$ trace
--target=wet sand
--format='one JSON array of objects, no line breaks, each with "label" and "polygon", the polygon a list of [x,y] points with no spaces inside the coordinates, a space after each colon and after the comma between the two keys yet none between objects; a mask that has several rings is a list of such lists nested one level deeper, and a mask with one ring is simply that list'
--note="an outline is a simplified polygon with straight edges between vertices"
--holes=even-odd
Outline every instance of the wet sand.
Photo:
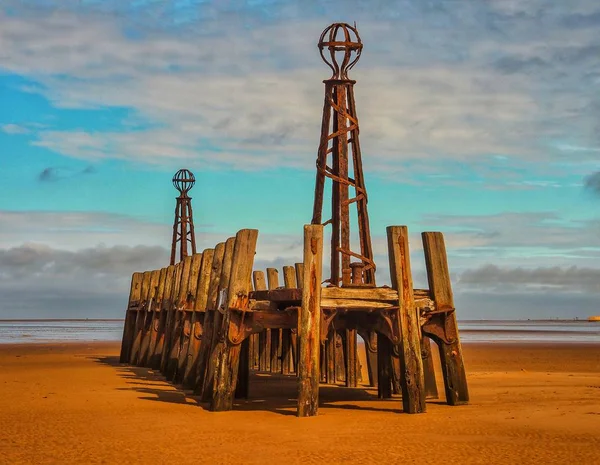
[{"label": "wet sand", "polygon": [[[253,374],[250,401],[237,402],[233,412],[210,413],[195,399],[163,381],[160,375],[146,369],[118,365],[119,343],[62,344],[0,345],[0,463],[304,463],[412,463],[425,464],[600,463],[600,344],[464,344],[464,352],[472,401],[468,406],[450,407],[441,400],[428,402],[426,415],[401,415],[401,400],[376,400],[376,390],[364,388],[351,389],[322,386],[319,417],[304,419],[295,418],[296,381],[290,377]],[[443,396],[440,373],[437,384]]]}]

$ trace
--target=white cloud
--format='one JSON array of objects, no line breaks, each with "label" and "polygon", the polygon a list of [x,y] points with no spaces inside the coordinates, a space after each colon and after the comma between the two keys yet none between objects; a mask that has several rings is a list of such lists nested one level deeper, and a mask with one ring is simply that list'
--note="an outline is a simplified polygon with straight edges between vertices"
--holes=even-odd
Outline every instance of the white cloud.
[{"label": "white cloud", "polygon": [[[124,19],[103,15],[57,12],[44,16],[2,16],[3,27],[0,33],[0,52],[4,69],[27,76],[41,84],[36,89],[60,108],[130,107],[152,127],[120,130],[92,131],[86,128],[40,130],[36,144],[69,156],[86,159],[113,158],[158,163],[174,159],[194,160],[206,166],[261,170],[273,165],[312,169],[319,133],[324,79],[329,71],[321,62],[314,44],[323,26],[322,21],[296,21],[243,29],[235,22],[210,25],[221,32],[186,36],[148,31],[136,40],[124,36]],[[477,12],[463,4],[462,16],[449,10],[434,13],[473,26],[470,35],[457,35],[456,31],[437,30],[399,31],[392,21],[359,21],[365,48],[364,56],[351,74],[358,80],[356,91],[362,143],[370,171],[386,172],[403,170],[405,161],[415,162],[415,170],[427,171],[431,165],[422,160],[454,160],[475,161],[489,153],[534,161],[553,161],[561,158],[548,144],[552,139],[573,139],[593,151],[580,157],[595,158],[595,122],[590,118],[589,97],[580,82],[593,67],[591,56],[570,69],[568,78],[549,80],[543,73],[515,72],[509,74],[495,65],[499,57],[525,57],[521,67],[538,58],[547,62],[565,55],[573,57],[598,41],[586,30],[567,30],[554,25],[551,32],[571,42],[560,41],[544,31],[543,41],[518,30],[524,42],[476,23]],[[567,69],[565,62],[548,75],[554,77]],[[457,50],[470,59],[456,59]]]},{"label": "white cloud", "polygon": [[21,125],[13,124],[5,124],[1,126],[0,125],[0,130],[5,133],[8,134],[26,134],[30,132],[30,130],[26,127]]}]

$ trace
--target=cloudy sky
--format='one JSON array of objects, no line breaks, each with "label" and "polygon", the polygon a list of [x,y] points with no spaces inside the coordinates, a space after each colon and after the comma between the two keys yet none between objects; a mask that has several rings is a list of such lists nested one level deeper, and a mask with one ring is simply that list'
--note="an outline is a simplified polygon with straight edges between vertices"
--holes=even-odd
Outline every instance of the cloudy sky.
[{"label": "cloudy sky", "polygon": [[600,11],[598,0],[337,0],[333,1],[289,0],[0,0],[0,318],[65,317],[122,317],[131,273],[167,265],[175,195],[170,179],[177,168],[190,167],[198,181],[192,193],[199,249],[211,246],[245,227],[260,229],[257,266],[289,264],[300,260],[302,225],[310,221],[323,95],[323,80],[330,76],[315,47],[320,33],[330,22],[356,22],[364,44],[363,55],[350,76],[358,81],[355,89],[379,285],[389,282],[384,227],[394,224],[409,226],[415,285],[426,286],[419,232],[433,229],[445,232],[459,318],[578,318],[600,313]]}]

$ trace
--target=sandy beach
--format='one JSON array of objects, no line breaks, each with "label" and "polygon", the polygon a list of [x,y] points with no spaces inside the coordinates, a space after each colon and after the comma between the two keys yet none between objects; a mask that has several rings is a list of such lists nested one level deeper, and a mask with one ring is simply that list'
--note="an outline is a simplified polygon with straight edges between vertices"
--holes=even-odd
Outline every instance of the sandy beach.
[{"label": "sandy beach", "polygon": [[165,382],[159,374],[146,369],[123,366],[118,363],[119,343],[38,344],[0,345],[0,463],[409,463],[430,464],[447,463],[562,463],[600,464],[600,345],[580,344],[464,344],[464,353],[472,401],[468,406],[449,407],[442,400],[428,402],[426,415],[402,415],[400,399],[379,401],[375,390],[364,388],[351,389],[321,386],[321,405],[318,418],[295,418],[296,379],[262,374],[253,374],[250,400],[236,403],[235,411],[210,414],[196,399]]}]

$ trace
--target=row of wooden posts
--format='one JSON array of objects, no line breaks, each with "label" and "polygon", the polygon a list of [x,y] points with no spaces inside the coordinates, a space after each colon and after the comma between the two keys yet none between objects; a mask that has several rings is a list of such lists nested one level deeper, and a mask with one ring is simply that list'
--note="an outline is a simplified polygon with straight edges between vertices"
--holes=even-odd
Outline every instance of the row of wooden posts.
[{"label": "row of wooden posts", "polygon": [[404,412],[416,413],[425,411],[425,397],[437,395],[429,337],[439,345],[447,402],[452,405],[467,402],[468,395],[443,241],[440,233],[423,234],[430,290],[413,290],[406,227],[388,227],[388,240],[392,288],[366,288],[350,289],[322,287],[323,226],[307,225],[304,229],[304,262],[283,268],[283,287],[275,268],[252,272],[258,231],[247,228],[214,247],[188,257],[178,264],[157,270],[133,274],[120,355],[120,362],[159,370],[167,379],[190,389],[215,411],[232,409],[234,397],[248,397],[250,370],[258,370],[297,375],[299,381],[298,416],[311,416],[317,414],[319,382],[336,383],[342,371],[347,386],[356,386],[360,373],[356,357],[356,334],[365,339],[370,384],[378,384],[379,397],[390,397],[393,391],[401,391]]}]

